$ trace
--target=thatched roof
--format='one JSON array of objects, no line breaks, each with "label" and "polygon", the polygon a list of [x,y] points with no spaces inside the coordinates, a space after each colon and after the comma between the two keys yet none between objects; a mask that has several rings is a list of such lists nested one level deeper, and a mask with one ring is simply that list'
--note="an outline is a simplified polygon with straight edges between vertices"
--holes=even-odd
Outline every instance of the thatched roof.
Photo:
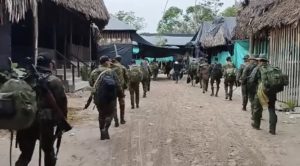
[{"label": "thatched roof", "polygon": [[222,18],[217,18],[212,22],[207,21],[202,23],[196,37],[195,42],[199,45],[200,45],[205,48],[210,48],[219,46],[223,46],[231,43],[234,35],[234,29],[236,26],[236,18],[234,17],[220,17]]},{"label": "thatched roof", "polygon": [[[109,18],[109,14],[103,0],[50,0],[52,1],[58,5],[63,7],[73,12],[77,12],[81,14],[85,15],[86,19],[94,21],[94,22],[106,25],[108,22]],[[0,12],[0,16],[4,14],[4,10],[8,12],[9,16],[11,22],[17,22],[25,18],[25,15],[26,11],[32,8],[32,4],[34,0],[0,0]]]},{"label": "thatched roof", "polygon": [[240,11],[238,15],[237,21],[239,25],[237,26],[241,29],[239,30],[250,33],[255,33],[263,29],[268,28],[279,28],[285,25],[298,25],[300,18],[300,0],[250,0],[250,4]]}]

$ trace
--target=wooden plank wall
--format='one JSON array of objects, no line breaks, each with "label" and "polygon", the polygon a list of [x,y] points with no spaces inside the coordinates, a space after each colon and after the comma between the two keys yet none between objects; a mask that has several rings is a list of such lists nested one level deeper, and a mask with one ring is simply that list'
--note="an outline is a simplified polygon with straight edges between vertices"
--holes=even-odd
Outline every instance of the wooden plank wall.
[{"label": "wooden plank wall", "polygon": [[292,100],[296,102],[299,107],[300,103],[300,85],[299,87],[300,81],[300,27],[299,25],[296,27],[292,26],[288,26],[279,29],[275,29],[270,32],[270,62],[272,65],[280,67],[284,73],[288,74],[290,83],[289,86],[285,87],[285,90],[278,95],[278,100],[283,101],[287,101]]}]

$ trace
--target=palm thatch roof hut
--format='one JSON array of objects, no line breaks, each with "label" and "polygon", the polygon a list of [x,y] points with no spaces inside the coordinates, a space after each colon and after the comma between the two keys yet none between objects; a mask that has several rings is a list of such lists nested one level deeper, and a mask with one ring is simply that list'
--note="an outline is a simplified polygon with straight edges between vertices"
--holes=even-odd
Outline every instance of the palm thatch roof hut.
[{"label": "palm thatch roof hut", "polygon": [[[77,69],[79,76],[80,66],[88,66],[90,61],[96,56],[97,48],[97,38],[99,30],[102,30],[108,22],[110,17],[108,12],[104,4],[103,0],[0,0],[0,62],[6,62],[7,57],[11,57],[13,61],[20,63],[24,62],[24,57],[32,57],[35,49],[33,41],[38,41],[38,52],[48,52],[56,59],[58,68],[63,68],[63,72],[58,73],[66,82],[71,77],[74,86],[74,69]],[[38,32],[38,40],[35,39],[35,28]],[[67,75],[67,71],[72,69],[72,76]],[[35,9],[37,9],[37,17],[34,16]],[[33,20],[38,20],[37,24]],[[38,28],[35,27],[38,23]]]},{"label": "palm thatch roof hut", "polygon": [[299,104],[300,104],[300,91],[299,87],[300,81],[300,25],[300,0],[251,0],[248,6],[241,10],[237,18],[240,34],[247,34],[250,38],[250,48],[249,52],[255,54],[264,53],[268,55],[271,64],[279,67],[290,76],[290,84],[280,96],[280,100],[286,101],[293,100]]}]

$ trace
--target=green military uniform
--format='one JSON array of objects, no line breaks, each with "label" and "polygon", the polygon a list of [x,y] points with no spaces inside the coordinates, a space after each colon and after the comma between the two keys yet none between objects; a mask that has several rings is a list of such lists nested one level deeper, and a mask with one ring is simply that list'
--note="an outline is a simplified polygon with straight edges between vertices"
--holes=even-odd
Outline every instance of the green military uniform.
[{"label": "green military uniform", "polygon": [[[265,92],[265,93],[268,97],[269,101],[268,101],[269,121],[269,131],[271,134],[275,134],[276,131],[277,117],[275,110],[276,96],[276,92],[268,91]],[[253,120],[252,127],[256,129],[260,129],[260,127],[262,115],[263,108],[260,102],[257,92],[257,87],[256,89],[256,93],[253,102],[253,114],[252,118]],[[253,71],[254,79],[257,86],[261,83],[261,68],[267,67],[270,65],[266,62],[268,61],[265,55],[261,55],[258,59],[259,60],[261,60],[266,61],[256,67]]]},{"label": "green military uniform", "polygon": [[[131,108],[134,109],[136,105],[136,108],[139,108],[139,86],[142,79],[142,73],[139,66],[135,65],[131,65],[129,71],[128,70],[129,76],[129,88],[131,103]],[[138,74],[140,78],[139,80],[136,80],[130,77],[133,75],[133,72],[138,72]]]},{"label": "green military uniform", "polygon": [[[101,140],[108,139],[110,139],[108,132],[108,130],[111,124],[111,122],[117,111],[117,101],[115,100],[109,103],[99,104],[98,103],[94,97],[94,102],[97,107],[97,109],[99,113],[99,124],[101,136]],[[111,70],[110,66],[109,66],[105,64],[101,65],[93,71],[92,71],[89,82],[91,86],[96,87],[94,85],[96,82],[101,73],[105,71],[108,73],[106,74],[112,75],[114,79],[117,83],[117,91],[118,97],[124,97],[121,84],[119,80],[115,71]]]},{"label": "green military uniform", "polygon": [[[124,90],[127,89],[128,80],[128,76],[126,67],[122,65],[122,64],[117,61],[116,61],[112,64],[112,68],[116,73],[118,78],[122,86],[122,90],[124,94]],[[126,123],[125,118],[125,97],[120,98],[120,97],[118,98],[120,110],[120,117],[121,121],[120,122],[121,124],[125,124]],[[116,115],[114,116],[115,126],[118,127],[119,125],[118,115],[116,111]]]},{"label": "green military uniform", "polygon": [[[210,68],[210,74],[211,80],[210,79],[211,88],[211,92],[212,90],[211,96],[212,96],[216,95],[214,96],[218,97],[218,93],[220,88],[220,86],[222,75],[222,66],[221,64],[216,62],[217,63],[212,64]],[[214,84],[216,81],[216,92],[214,95]],[[220,66],[220,69],[218,69],[218,66]]]},{"label": "green military uniform", "polygon": [[200,65],[200,75],[203,88],[203,93],[207,92],[208,88],[208,85],[210,74],[209,75],[210,69],[210,65],[206,62],[204,62],[204,63]]},{"label": "green military uniform", "polygon": [[153,79],[156,80],[159,72],[159,66],[157,62],[152,62],[150,65],[151,72],[153,75]]},{"label": "green military uniform", "polygon": [[227,62],[227,64],[223,66],[224,74],[224,83],[225,89],[226,99],[232,100],[233,92],[233,87],[235,83],[236,77],[232,75],[229,74],[235,74],[233,73],[227,73],[227,70],[230,69],[235,69],[235,67],[233,63],[229,62]]},{"label": "green military uniform", "polygon": [[[38,89],[37,95],[37,99],[38,109],[37,117],[35,121],[32,126],[24,130],[19,130],[17,133],[17,141],[20,148],[21,154],[18,160],[15,165],[18,166],[27,166],[31,160],[35,148],[36,140],[41,139],[41,147],[44,152],[44,160],[45,166],[56,166],[56,155],[54,149],[54,143],[58,136],[58,131],[55,133],[55,128],[59,122],[58,118],[52,113],[56,112],[52,110],[52,107],[44,96],[46,94]],[[52,74],[50,69],[45,67],[38,67],[38,71],[43,74],[45,81],[47,82],[48,88],[52,93],[56,101],[58,107],[62,110],[64,115],[67,117],[67,98],[64,89],[63,85],[60,79],[53,75]],[[38,66],[40,63],[44,64],[48,64],[47,58],[42,58],[41,63],[38,58]]]},{"label": "green military uniform", "polygon": [[[248,101],[248,97],[247,84],[244,84],[246,83],[241,81],[242,74],[244,70],[249,64],[250,63],[246,62],[245,63],[241,65],[237,73],[237,79],[236,77],[237,82],[241,83],[242,100],[242,110],[246,111],[246,109]],[[243,59],[246,61],[246,59],[247,61],[249,57],[247,54]]]},{"label": "green military uniform", "polygon": [[[248,80],[252,72],[257,65],[256,63],[252,62],[250,62],[244,69],[241,77],[240,78],[241,85],[244,86],[242,85],[246,86],[247,90],[247,95],[250,102],[251,108],[251,115],[253,115],[253,103],[256,92],[254,89],[258,88],[256,86],[258,85],[254,85],[254,87],[250,84],[249,80]],[[252,59],[252,61],[256,58],[255,56],[251,56],[249,60],[251,61]]]},{"label": "green military uniform", "polygon": [[201,75],[202,71],[202,66],[201,65],[205,63],[205,59],[204,58],[200,58],[199,64],[197,70],[197,76],[199,80],[200,86],[200,88],[203,88],[202,81],[202,73]]},{"label": "green military uniform", "polygon": [[148,91],[150,91],[150,87],[151,75],[151,71],[149,66],[147,62],[142,62],[141,65],[141,70],[143,74],[142,84],[143,86],[143,97],[145,98]]}]

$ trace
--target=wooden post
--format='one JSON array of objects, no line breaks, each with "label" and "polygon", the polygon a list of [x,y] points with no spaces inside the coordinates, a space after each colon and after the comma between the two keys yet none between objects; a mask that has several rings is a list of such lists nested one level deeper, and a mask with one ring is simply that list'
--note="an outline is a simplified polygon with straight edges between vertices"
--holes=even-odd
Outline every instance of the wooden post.
[{"label": "wooden post", "polygon": [[34,0],[33,2],[32,0],[32,5],[33,19],[34,29],[33,38],[34,60],[34,64],[37,65],[38,49],[38,41],[39,29],[38,29],[39,27],[38,22],[39,24],[38,17],[38,4],[36,0]]},{"label": "wooden post", "polygon": [[89,51],[90,56],[89,54],[90,58],[90,62],[92,62],[92,26],[90,23],[89,28],[89,49],[90,53]]},{"label": "wooden post", "polygon": [[65,33],[64,38],[64,57],[65,55],[64,62],[64,81],[66,81],[66,69],[67,63],[65,58],[67,58],[67,36]]},{"label": "wooden post", "polygon": [[254,36],[255,35],[251,34],[249,44],[249,54],[251,54],[252,56],[253,52],[253,40]]}]

